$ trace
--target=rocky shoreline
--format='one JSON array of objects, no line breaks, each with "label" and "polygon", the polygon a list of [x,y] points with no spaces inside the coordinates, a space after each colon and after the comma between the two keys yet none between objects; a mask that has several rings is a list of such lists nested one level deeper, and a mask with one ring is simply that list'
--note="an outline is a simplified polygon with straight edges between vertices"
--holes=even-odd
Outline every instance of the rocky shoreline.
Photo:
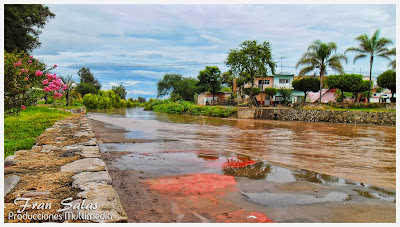
[{"label": "rocky shoreline", "polygon": [[[4,222],[102,222],[111,223],[128,221],[127,215],[123,209],[118,195],[112,185],[112,180],[108,172],[106,164],[100,159],[100,151],[97,141],[89,124],[84,109],[80,111],[74,110],[72,116],[57,122],[51,127],[46,129],[36,140],[31,150],[24,150],[18,151],[13,155],[6,158],[4,172],[5,183],[4,210]],[[37,205],[28,207],[22,212],[18,212],[25,203],[31,205]],[[33,220],[32,217],[37,217],[42,214],[42,220]],[[70,207],[64,211],[60,210]]]}]

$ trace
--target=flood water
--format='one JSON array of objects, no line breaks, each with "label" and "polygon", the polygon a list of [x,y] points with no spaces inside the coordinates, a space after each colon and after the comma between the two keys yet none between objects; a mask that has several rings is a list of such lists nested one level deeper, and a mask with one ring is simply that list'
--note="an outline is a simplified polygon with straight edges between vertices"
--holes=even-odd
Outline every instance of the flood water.
[{"label": "flood water", "polygon": [[[228,200],[243,207],[251,208],[266,214],[275,221],[292,222],[336,222],[343,220],[350,222],[361,222],[375,218],[368,211],[379,210],[384,214],[376,217],[386,217],[377,222],[389,222],[395,217],[396,147],[395,127],[307,122],[261,120],[245,119],[226,119],[206,117],[163,114],[145,111],[141,107],[100,112],[89,112],[89,120],[105,123],[108,129],[124,129],[123,137],[148,141],[143,143],[122,143],[117,141],[99,144],[102,153],[123,153],[106,164],[110,169],[120,171],[136,170],[150,174],[154,177],[173,177],[188,174],[220,174],[234,177],[238,191]],[[354,206],[340,207],[347,202]],[[361,216],[356,212],[364,212],[365,217]],[[321,209],[320,204],[328,204]],[[215,175],[206,175],[207,179]],[[191,206],[188,210],[196,209]]]},{"label": "flood water", "polygon": [[108,112],[108,114],[92,113],[90,118],[113,124],[131,131],[126,136],[133,138],[164,141],[177,140],[173,143],[160,143],[141,146],[155,146],[158,151],[179,150],[199,150],[219,152],[229,152],[246,155],[289,166],[313,171],[394,190],[396,189],[396,128],[388,126],[360,125],[328,123],[284,121],[236,119],[226,119],[206,117],[175,115],[143,111],[140,107],[131,109],[123,109],[118,112]]}]

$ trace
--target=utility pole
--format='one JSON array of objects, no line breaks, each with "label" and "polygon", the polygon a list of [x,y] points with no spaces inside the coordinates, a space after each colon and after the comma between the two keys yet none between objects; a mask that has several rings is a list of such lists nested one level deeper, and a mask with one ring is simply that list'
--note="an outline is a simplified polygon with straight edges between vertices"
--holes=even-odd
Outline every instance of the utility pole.
[{"label": "utility pole", "polygon": [[281,61],[280,59],[281,65],[281,72],[280,72],[282,75],[282,67],[283,69],[282,65],[282,61],[284,58],[288,58],[286,57],[282,56],[280,57]]}]

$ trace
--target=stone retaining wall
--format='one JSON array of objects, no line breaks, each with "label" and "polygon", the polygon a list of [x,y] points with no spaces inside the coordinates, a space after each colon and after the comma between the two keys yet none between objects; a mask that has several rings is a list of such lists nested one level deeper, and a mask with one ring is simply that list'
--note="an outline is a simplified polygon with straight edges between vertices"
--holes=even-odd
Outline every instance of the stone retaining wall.
[{"label": "stone retaining wall", "polygon": [[[15,152],[15,155],[7,157],[5,161],[5,222],[9,222],[7,218],[7,211],[16,211],[17,207],[13,203],[16,198],[25,197],[36,198],[40,201],[56,201],[57,203],[66,198],[61,198],[63,195],[68,196],[74,195],[72,204],[82,204],[83,200],[87,204],[98,204],[97,208],[92,210],[68,210],[76,214],[84,212],[87,215],[93,214],[88,222],[127,222],[127,216],[121,205],[119,197],[117,193],[112,186],[112,180],[108,172],[106,164],[100,158],[100,150],[96,139],[89,125],[85,112],[80,110],[72,117],[58,121],[52,127],[48,128],[36,139],[36,143],[31,150]],[[112,220],[100,220],[95,218],[95,214],[102,214],[108,218],[111,214]],[[59,190],[58,187],[63,188],[63,192]]]},{"label": "stone retaining wall", "polygon": [[238,109],[238,118],[245,119],[262,119],[277,120],[300,121],[328,122],[341,123],[364,124],[376,124],[381,125],[396,126],[396,112],[378,112],[356,111],[341,111],[319,110],[291,109],[270,109]]},{"label": "stone retaining wall", "polygon": [[[353,102],[329,102],[326,104],[322,104],[322,105],[326,105],[338,108],[348,109],[355,108],[361,109],[364,108],[383,108],[387,110],[395,110],[396,108],[396,103],[371,103]],[[317,108],[321,106],[321,104],[317,103],[295,103],[293,108],[308,107],[315,107]]]}]

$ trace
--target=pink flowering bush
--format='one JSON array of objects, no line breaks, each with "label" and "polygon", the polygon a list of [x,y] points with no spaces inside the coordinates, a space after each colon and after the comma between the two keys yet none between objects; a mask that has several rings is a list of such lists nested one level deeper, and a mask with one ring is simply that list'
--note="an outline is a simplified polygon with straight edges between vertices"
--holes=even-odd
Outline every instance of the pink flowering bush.
[{"label": "pink flowering bush", "polygon": [[35,104],[37,100],[43,97],[45,93],[51,94],[55,99],[59,99],[63,96],[63,92],[67,87],[60,78],[54,73],[52,75],[51,70],[58,66],[56,65],[48,69],[45,64],[36,59],[32,56],[28,56],[25,52],[15,53],[10,53],[4,52],[4,102],[5,112],[8,113],[18,112],[19,110],[24,109],[28,106]]}]

